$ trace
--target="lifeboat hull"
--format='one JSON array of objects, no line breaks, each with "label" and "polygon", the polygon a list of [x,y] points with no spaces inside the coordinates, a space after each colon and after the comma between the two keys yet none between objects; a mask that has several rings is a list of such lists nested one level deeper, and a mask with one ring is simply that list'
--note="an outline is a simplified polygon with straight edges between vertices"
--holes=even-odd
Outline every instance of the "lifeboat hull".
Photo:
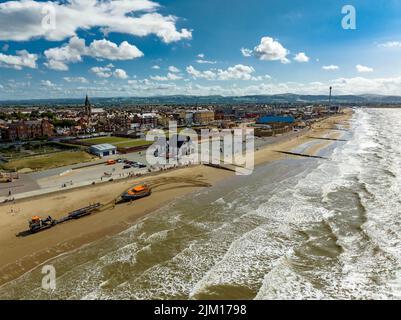
[{"label": "lifeboat hull", "polygon": [[123,201],[131,201],[146,197],[151,195],[151,191],[149,190],[147,191],[139,192],[135,194],[130,194],[126,192],[121,196]]}]

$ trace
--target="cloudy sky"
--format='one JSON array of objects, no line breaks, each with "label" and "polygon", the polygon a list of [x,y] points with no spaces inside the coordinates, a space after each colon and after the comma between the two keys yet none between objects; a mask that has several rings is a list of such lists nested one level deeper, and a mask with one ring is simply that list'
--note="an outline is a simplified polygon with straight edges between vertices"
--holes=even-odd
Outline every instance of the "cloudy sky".
[{"label": "cloudy sky", "polygon": [[[81,97],[87,93],[93,96],[146,96],[180,94],[203,95],[215,94],[232,95],[291,93],[323,94],[328,92],[328,86],[333,86],[335,94],[401,94],[401,0],[322,1],[318,0],[154,0],[81,0],[47,1],[22,0],[18,1],[0,1],[0,100],[39,98]],[[352,5],[355,10],[355,21],[350,10],[342,11],[344,5]]]}]

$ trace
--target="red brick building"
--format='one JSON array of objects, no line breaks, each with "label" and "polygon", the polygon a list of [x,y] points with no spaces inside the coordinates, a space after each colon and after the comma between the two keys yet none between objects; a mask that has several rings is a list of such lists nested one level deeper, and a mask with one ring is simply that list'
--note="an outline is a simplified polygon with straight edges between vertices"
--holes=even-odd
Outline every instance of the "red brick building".
[{"label": "red brick building", "polygon": [[4,125],[1,129],[1,140],[6,141],[27,140],[40,138],[45,137],[50,137],[54,135],[54,126],[47,120],[37,120],[33,121],[23,121],[15,122]]}]

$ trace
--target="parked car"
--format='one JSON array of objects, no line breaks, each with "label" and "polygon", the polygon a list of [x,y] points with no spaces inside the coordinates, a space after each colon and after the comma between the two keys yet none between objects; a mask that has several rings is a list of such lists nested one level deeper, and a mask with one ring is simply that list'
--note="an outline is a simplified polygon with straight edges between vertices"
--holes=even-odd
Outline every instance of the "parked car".
[{"label": "parked car", "polygon": [[127,164],[126,163],[123,167],[123,169],[130,169],[131,167],[131,165]]}]

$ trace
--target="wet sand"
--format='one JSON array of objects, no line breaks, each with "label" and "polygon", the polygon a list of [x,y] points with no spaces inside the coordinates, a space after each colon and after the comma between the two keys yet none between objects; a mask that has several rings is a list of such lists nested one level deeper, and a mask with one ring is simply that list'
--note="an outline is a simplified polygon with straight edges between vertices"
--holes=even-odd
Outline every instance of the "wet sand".
[{"label": "wet sand", "polygon": [[[228,177],[233,176],[234,172],[203,166],[193,166],[159,173],[145,177],[129,179],[66,191],[18,201],[14,204],[0,205],[0,285],[10,281],[50,259],[61,254],[78,248],[106,236],[115,234],[126,229],[140,218],[179,197],[214,184]],[[276,151],[289,151],[311,140],[310,136],[337,139],[342,132],[329,130],[337,123],[345,123],[352,113],[347,114],[326,119],[314,125],[313,129],[302,133],[297,137],[292,137],[279,143],[270,145],[255,152],[255,165],[290,157]],[[109,205],[103,210],[92,215],[75,221],[71,221],[43,232],[25,237],[16,237],[16,234],[27,229],[27,222],[33,214],[45,217],[49,215],[56,219],[60,218],[69,212],[96,202]],[[115,198],[137,182],[146,182],[153,188],[152,196],[130,203],[113,205]],[[327,140],[322,140],[306,149],[305,153],[312,155],[332,142]]]}]

